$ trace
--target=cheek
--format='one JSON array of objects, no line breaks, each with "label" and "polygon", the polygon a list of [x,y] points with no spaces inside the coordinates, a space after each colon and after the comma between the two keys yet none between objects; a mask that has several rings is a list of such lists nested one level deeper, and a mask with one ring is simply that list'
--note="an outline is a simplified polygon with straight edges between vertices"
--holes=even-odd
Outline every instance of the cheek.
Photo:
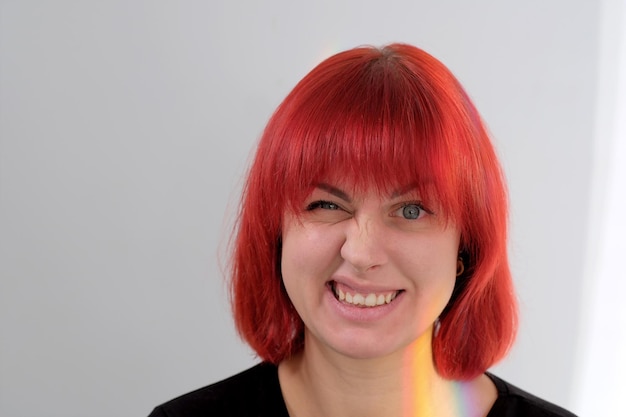
[{"label": "cheek", "polygon": [[456,281],[456,265],[458,257],[458,236],[454,233],[443,235],[413,242],[413,245],[405,245],[400,253],[403,261],[398,263],[404,266],[404,273],[412,278],[420,294],[430,299],[436,304],[447,303],[453,291]]},{"label": "cheek", "polygon": [[281,258],[281,269],[286,287],[292,281],[308,280],[325,275],[324,272],[337,265],[337,261],[341,244],[336,235],[321,227],[308,227],[295,223],[290,223],[284,228]]},{"label": "cheek", "polygon": [[284,287],[291,302],[302,319],[305,323],[309,322],[314,307],[320,303],[326,291],[326,284],[339,264],[337,251],[330,235],[296,224],[285,228],[281,256],[281,273]]},{"label": "cheek", "polygon": [[455,261],[449,258],[444,259],[432,257],[420,257],[420,261],[416,261],[414,268],[410,271],[405,271],[405,274],[410,274],[413,278],[417,301],[415,307],[419,312],[419,316],[426,318],[429,322],[439,316],[445,308],[451,299],[456,282],[456,276]]},{"label": "cheek", "polygon": [[440,237],[438,238],[427,237],[423,239],[417,239],[413,241],[405,241],[403,246],[399,239],[396,241],[400,243],[396,247],[394,251],[399,258],[403,259],[402,264],[411,269],[420,276],[429,277],[432,279],[444,279],[456,276],[456,265],[458,257],[458,243],[454,236],[447,238]]},{"label": "cheek", "polygon": [[430,254],[430,260],[429,264],[432,269],[429,275],[432,280],[431,287],[434,292],[433,296],[437,298],[437,303],[439,307],[444,308],[448,303],[452,295],[456,282],[456,273],[458,254],[458,240],[452,238],[443,242],[438,251]]}]

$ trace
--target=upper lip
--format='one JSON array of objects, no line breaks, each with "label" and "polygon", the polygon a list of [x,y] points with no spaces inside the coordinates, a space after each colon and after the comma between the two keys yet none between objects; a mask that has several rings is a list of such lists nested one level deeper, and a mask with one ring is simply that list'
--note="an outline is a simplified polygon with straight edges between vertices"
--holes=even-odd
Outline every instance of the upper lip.
[{"label": "upper lip", "polygon": [[382,293],[398,291],[402,291],[402,288],[398,287],[374,285],[364,284],[363,282],[359,282],[355,279],[343,276],[332,277],[332,279],[327,283],[332,285],[334,281],[335,282],[350,288],[354,292],[363,294],[378,293]]}]

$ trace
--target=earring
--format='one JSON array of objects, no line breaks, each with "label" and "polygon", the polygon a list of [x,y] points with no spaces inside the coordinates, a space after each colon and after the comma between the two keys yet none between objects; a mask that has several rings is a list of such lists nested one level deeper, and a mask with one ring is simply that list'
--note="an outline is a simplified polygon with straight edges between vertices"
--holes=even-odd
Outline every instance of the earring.
[{"label": "earring", "polygon": [[465,269],[465,267],[463,261],[461,257],[459,257],[457,261],[456,276],[458,277],[462,275]]},{"label": "earring", "polygon": [[437,337],[438,334],[440,329],[441,323],[439,317],[437,317],[434,323],[433,336],[433,337]]}]

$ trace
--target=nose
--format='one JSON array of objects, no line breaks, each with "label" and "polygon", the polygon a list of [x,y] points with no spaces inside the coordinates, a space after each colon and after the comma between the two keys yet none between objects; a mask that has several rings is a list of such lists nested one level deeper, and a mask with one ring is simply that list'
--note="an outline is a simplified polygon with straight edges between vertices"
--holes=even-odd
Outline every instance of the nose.
[{"label": "nose", "polygon": [[367,218],[360,218],[356,217],[351,220],[347,227],[345,239],[340,252],[343,259],[351,265],[356,272],[362,273],[382,265],[387,262],[387,254],[385,246],[386,238],[384,228],[381,222],[369,217]]}]

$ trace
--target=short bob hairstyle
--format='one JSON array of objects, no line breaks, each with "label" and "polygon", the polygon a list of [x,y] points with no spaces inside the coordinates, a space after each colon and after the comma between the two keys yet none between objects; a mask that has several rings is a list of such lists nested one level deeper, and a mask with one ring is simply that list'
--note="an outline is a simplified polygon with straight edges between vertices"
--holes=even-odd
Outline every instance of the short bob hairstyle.
[{"label": "short bob hairstyle", "polygon": [[262,135],[244,187],[239,215],[233,238],[231,296],[235,321],[239,332],[262,359],[276,364],[301,350],[304,342],[304,325],[291,303],[281,280],[281,234],[283,217],[287,210],[297,211],[314,187],[331,175],[358,189],[391,190],[400,185],[414,184],[424,201],[436,202],[447,219],[453,221],[462,234],[460,252],[466,270],[458,279],[451,299],[440,318],[440,327],[433,340],[434,363],[439,374],[450,379],[470,379],[483,372],[505,355],[513,341],[517,326],[517,309],[507,257],[507,195],[501,170],[487,132],[476,109],[457,80],[441,62],[418,48],[404,44],[392,44],[382,48],[361,47],[339,53],[322,62],[300,81],[273,114]]}]

